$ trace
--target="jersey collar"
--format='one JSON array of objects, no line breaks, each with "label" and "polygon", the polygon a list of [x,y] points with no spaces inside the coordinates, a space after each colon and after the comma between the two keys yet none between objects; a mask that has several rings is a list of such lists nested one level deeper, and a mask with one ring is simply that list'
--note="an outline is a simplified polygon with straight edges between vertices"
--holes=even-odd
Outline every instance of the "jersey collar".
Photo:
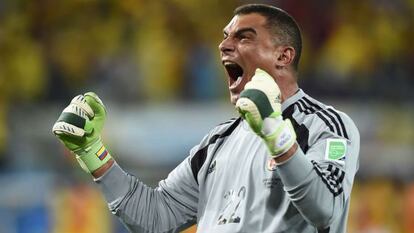
[{"label": "jersey collar", "polygon": [[293,95],[287,99],[282,103],[282,112],[291,105],[293,104],[306,95],[302,89],[298,89],[298,91]]}]

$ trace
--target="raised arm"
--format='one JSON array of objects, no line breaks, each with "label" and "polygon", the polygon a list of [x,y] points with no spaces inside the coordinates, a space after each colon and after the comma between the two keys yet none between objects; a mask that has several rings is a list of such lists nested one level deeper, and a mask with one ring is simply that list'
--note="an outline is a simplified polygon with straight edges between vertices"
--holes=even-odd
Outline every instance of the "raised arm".
[{"label": "raised arm", "polygon": [[[53,132],[65,146],[74,153],[83,170],[93,175],[109,204],[110,209],[127,227],[132,232],[175,232],[195,222],[197,214],[198,196],[198,186],[193,176],[190,163],[191,155],[169,174],[168,178],[160,182],[157,188],[150,188],[131,175],[123,171],[115,161],[105,147],[100,136],[106,117],[106,108],[95,93],[87,93],[75,97],[65,109],[53,127]],[[197,151],[197,145],[191,152]]]},{"label": "raised arm", "polygon": [[359,147],[359,134],[353,124],[348,126],[349,139],[339,137],[328,132],[324,133],[318,141],[310,148],[305,155],[299,147],[290,159],[278,166],[279,174],[284,185],[284,188],[293,203],[306,220],[319,229],[325,229],[329,227],[333,221],[337,219],[340,215],[345,214],[355,175],[358,169]]},{"label": "raised arm", "polygon": [[138,179],[122,170],[116,163],[102,176],[94,180],[101,189],[108,203],[111,212],[119,218],[131,232],[174,232],[187,227],[195,223],[197,214],[198,194],[198,187],[191,172],[189,163],[189,159],[186,159],[168,175],[166,179],[161,181],[156,189],[147,186]]},{"label": "raised arm", "polygon": [[344,115],[346,128],[349,132],[348,139],[331,133],[327,130],[319,136],[317,141],[308,149],[306,156],[296,142],[296,134],[289,119],[283,120],[281,112],[279,88],[270,75],[263,71],[257,70],[251,81],[247,83],[236,104],[238,110],[243,118],[247,121],[254,132],[263,139],[269,150],[269,155],[275,160],[278,167],[278,171],[285,189],[292,202],[307,221],[318,229],[325,229],[340,215],[346,213],[347,204],[351,190],[354,177],[358,166],[359,144],[359,133],[352,121]]}]

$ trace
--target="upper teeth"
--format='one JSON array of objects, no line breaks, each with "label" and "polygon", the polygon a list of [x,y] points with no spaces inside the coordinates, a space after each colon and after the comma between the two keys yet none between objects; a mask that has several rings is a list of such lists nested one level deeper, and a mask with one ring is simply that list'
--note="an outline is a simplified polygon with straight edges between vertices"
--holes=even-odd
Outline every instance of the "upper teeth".
[{"label": "upper teeth", "polygon": [[230,61],[227,61],[223,62],[223,65],[236,65],[236,63]]}]

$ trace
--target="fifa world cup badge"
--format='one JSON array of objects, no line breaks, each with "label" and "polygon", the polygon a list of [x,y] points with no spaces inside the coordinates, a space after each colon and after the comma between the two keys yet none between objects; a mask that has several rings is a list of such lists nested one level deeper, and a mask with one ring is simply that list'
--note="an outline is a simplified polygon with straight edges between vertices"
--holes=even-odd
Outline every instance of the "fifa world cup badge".
[{"label": "fifa world cup badge", "polygon": [[328,160],[344,163],[347,150],[347,143],[345,139],[327,139],[325,154],[325,159]]}]

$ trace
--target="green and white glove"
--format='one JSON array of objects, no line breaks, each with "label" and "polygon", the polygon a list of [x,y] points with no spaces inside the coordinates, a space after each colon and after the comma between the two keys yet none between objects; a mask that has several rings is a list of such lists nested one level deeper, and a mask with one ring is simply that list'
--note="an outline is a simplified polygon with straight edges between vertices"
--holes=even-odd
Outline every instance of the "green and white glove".
[{"label": "green and white glove", "polygon": [[52,131],[69,150],[76,154],[76,158],[83,170],[89,173],[92,173],[106,163],[111,157],[102,142],[100,134],[103,128],[106,117],[106,109],[102,102],[96,94],[92,92],[88,92],[88,93],[74,97],[69,105],[64,109],[59,118],[54,125]]},{"label": "green and white glove", "polygon": [[253,131],[264,140],[270,152],[272,157],[277,157],[285,153],[293,146],[296,141],[296,135],[292,125],[289,119],[283,120],[281,108],[280,91],[279,87],[270,75],[261,69],[257,69],[251,81],[246,84],[244,89],[241,93],[239,98],[236,103],[236,107],[240,114],[247,122]]}]

